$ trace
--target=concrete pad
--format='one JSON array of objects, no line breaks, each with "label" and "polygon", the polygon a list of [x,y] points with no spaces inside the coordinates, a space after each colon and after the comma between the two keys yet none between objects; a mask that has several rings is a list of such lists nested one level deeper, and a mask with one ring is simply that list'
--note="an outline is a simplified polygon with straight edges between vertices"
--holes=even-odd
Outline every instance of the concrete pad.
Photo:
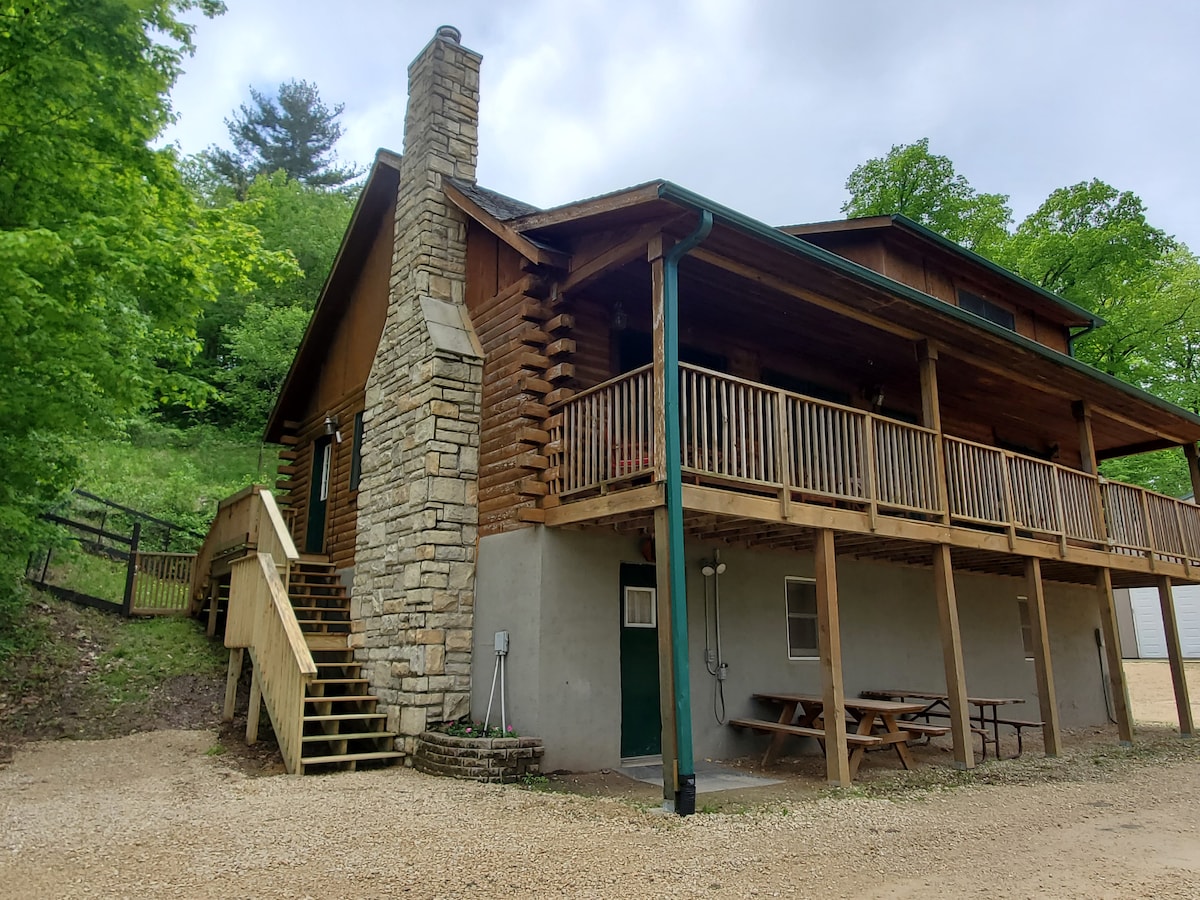
[{"label": "concrete pad", "polygon": [[[781,783],[781,779],[771,779],[752,775],[711,762],[696,763],[696,794],[760,787]],[[646,764],[621,767],[614,770],[630,779],[661,787],[663,783],[662,768],[661,764]]]}]

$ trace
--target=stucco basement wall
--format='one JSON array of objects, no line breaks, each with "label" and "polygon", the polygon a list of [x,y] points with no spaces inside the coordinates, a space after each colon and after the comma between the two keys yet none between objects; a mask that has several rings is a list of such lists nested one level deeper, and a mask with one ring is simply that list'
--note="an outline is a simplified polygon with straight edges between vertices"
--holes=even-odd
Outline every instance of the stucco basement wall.
[{"label": "stucco basement wall", "polygon": [[[523,732],[542,736],[546,742],[545,769],[589,770],[618,764],[620,750],[619,563],[641,561],[634,539],[600,531],[564,531],[536,528],[483,538],[480,543],[472,701],[476,718],[485,713],[494,665],[493,633],[504,628],[512,635],[508,674],[510,720]],[[931,570],[840,560],[838,567],[846,693],[852,695],[869,688],[943,689],[944,681]],[[727,571],[721,578],[723,653],[730,670],[724,693],[729,716],[771,713],[755,706],[750,694],[763,689],[821,690],[818,661],[787,659],[784,577],[812,575],[812,556],[720,547]],[[1024,592],[1022,579],[962,574],[956,577],[969,693],[1027,698],[1013,713],[1022,718],[1038,717],[1032,661],[1023,658],[1016,597]],[[1062,725],[1067,728],[1106,722],[1105,700],[1094,634],[1099,618],[1093,589],[1047,583],[1048,623]],[[714,680],[705,670],[704,580],[699,567],[714,547],[691,541],[687,544],[689,629],[694,747],[697,758],[730,756],[761,751],[763,741],[718,724],[714,715]]]}]

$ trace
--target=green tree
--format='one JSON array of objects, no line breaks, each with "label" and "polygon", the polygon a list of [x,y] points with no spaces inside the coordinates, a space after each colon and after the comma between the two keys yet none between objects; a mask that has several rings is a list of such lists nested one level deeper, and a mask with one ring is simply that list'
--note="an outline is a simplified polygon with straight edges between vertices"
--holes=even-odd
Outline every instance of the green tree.
[{"label": "green tree", "polygon": [[224,11],[218,0],[44,0],[22,3],[0,1],[0,322],[0,356],[5,370],[0,381],[0,472],[0,592],[9,586],[27,551],[42,537],[37,517],[73,480],[79,443],[118,428],[122,421],[155,400],[193,398],[198,385],[185,368],[196,347],[195,323],[200,310],[222,290],[248,291],[260,279],[281,277],[290,261],[263,251],[256,230],[234,212],[198,208],[182,182],[173,150],[150,147],[171,116],[167,95],[191,46],[192,28],[180,16],[194,9],[211,16]]},{"label": "green tree", "polygon": [[281,83],[275,98],[250,87],[251,103],[242,105],[225,123],[235,150],[211,147],[199,157],[206,172],[204,179],[216,187],[223,185],[231,189],[238,199],[243,199],[256,176],[282,171],[291,179],[313,187],[342,187],[360,175],[358,168],[336,165],[335,145],[344,133],[339,121],[345,104],[329,106],[322,100],[317,86],[304,80]]},{"label": "green tree", "polygon": [[871,159],[855,167],[844,185],[851,196],[840,210],[849,217],[901,214],[983,255],[991,255],[1007,239],[1012,217],[1007,195],[976,192],[964,176],[957,173],[950,158],[930,153],[928,137],[911,144],[893,146],[886,156]]}]

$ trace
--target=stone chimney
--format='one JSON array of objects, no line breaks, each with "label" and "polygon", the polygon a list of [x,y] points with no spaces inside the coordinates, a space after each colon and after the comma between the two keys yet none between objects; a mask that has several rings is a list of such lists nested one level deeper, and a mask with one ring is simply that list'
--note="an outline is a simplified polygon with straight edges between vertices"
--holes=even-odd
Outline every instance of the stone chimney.
[{"label": "stone chimney", "polygon": [[466,218],[443,197],[442,180],[448,176],[474,181],[476,168],[480,55],[461,46],[459,30],[443,25],[409,67],[409,96],[398,194],[388,314],[366,387],[355,572],[352,593],[352,645],[392,730],[400,731],[397,748],[412,753],[416,737],[429,726],[468,715],[477,527],[477,491],[482,353],[465,308]]}]

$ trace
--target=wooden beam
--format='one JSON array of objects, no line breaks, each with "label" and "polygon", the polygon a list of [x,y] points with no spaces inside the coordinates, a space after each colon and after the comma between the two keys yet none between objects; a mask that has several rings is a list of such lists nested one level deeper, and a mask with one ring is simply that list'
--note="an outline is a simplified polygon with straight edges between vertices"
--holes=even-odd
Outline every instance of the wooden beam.
[{"label": "wooden beam", "polygon": [[656,594],[661,734],[662,776],[664,807],[672,809],[679,790],[678,756],[673,665],[673,642],[671,624],[669,557],[669,531],[667,510],[664,505],[654,509],[654,538],[656,577]]},{"label": "wooden beam", "polygon": [[1043,732],[1045,756],[1055,757],[1061,754],[1061,739],[1047,625],[1046,608],[1040,561],[1035,558],[1027,558],[1025,562],[1025,575],[1028,610],[1032,633],[1035,673]]},{"label": "wooden beam", "polygon": [[1115,607],[1112,591],[1111,575],[1108,569],[1103,567],[1097,570],[1095,583],[1100,612],[1101,626],[1106,654],[1111,700],[1121,743],[1130,746],[1133,738],[1133,729],[1127,688],[1124,672]]},{"label": "wooden beam", "polygon": [[1195,443],[1190,442],[1182,445],[1183,454],[1187,463],[1193,494],[1194,500],[1200,504],[1200,457],[1198,457],[1197,448]]},{"label": "wooden beam", "polygon": [[562,526],[586,522],[609,516],[652,510],[665,502],[662,485],[646,485],[641,487],[577,501],[564,503],[561,507],[546,510],[546,525],[551,526]]},{"label": "wooden beam", "polygon": [[586,260],[578,262],[573,258],[570,272],[559,284],[560,295],[578,289],[590,283],[612,269],[617,268],[644,256],[648,242],[662,230],[657,223],[640,229],[633,237]]},{"label": "wooden beam", "polygon": [[450,182],[443,180],[443,189],[450,202],[524,257],[534,263],[558,269],[565,269],[569,266],[570,258],[568,254],[539,245],[528,239],[504,222],[498,220]]},{"label": "wooden beam", "polygon": [[1180,733],[1184,737],[1193,737],[1195,732],[1178,627],[1178,623],[1173,596],[1172,582],[1169,577],[1159,577],[1157,584],[1169,662],[1175,696]]},{"label": "wooden beam", "polygon": [[844,694],[834,532],[828,528],[817,531],[814,554],[817,601],[818,637],[823,699],[827,777],[831,785],[850,786],[851,778],[846,733],[846,715]]},{"label": "wooden beam", "polygon": [[972,736],[956,596],[949,544],[938,544],[933,548],[932,559],[947,693],[956,769],[972,769],[975,763],[972,745]]}]

